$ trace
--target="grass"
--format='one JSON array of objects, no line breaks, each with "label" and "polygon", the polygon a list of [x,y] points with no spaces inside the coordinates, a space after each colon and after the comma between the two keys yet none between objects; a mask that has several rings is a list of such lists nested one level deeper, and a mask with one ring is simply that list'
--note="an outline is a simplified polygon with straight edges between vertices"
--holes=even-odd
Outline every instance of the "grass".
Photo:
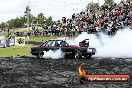
[{"label": "grass", "polygon": [[[48,37],[30,37],[28,41],[32,41],[41,42],[51,39],[64,38],[62,37],[56,37],[50,36]],[[73,39],[78,36],[74,36],[76,37],[66,37],[69,39]]]},{"label": "grass", "polygon": [[8,39],[8,34],[7,33],[4,33],[0,34],[0,36],[5,36],[5,39]]},{"label": "grass", "polygon": [[0,34],[7,37],[9,35],[6,33],[2,33],[4,34]]},{"label": "grass", "polygon": [[0,48],[0,57],[8,57],[15,56],[13,57],[18,56],[31,56],[30,52],[31,48],[33,45],[27,44],[29,45],[21,46],[13,46],[5,48]]},{"label": "grass", "polygon": [[[10,57],[15,56],[13,57],[20,56],[31,56],[31,52],[30,54],[31,50],[30,52],[32,46],[34,45],[28,44],[24,45],[26,46],[13,46],[4,48],[0,48],[0,57]],[[41,43],[42,40],[45,41],[49,39],[53,39],[54,38],[55,40],[55,37],[30,37],[30,41],[40,41]]]},{"label": "grass", "polygon": [[40,42],[45,41],[51,39],[55,39],[55,37],[31,37],[30,36],[29,41],[33,41]]},{"label": "grass", "polygon": [[[31,52],[30,54],[31,50],[30,52],[32,46],[34,45],[28,44],[24,45],[26,46],[13,46],[4,48],[0,48],[0,57],[10,57],[15,56],[13,57],[20,56],[31,56]],[[29,41],[35,41],[40,42],[45,41],[50,39],[54,39],[57,37],[31,37],[30,36]]]}]

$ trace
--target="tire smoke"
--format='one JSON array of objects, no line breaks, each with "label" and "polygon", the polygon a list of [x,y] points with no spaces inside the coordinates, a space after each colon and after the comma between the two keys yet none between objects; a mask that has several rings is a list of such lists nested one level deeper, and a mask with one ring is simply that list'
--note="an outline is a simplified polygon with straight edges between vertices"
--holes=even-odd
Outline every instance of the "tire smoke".
[{"label": "tire smoke", "polygon": [[[132,57],[132,29],[126,28],[124,29],[122,29],[118,30],[114,36],[109,36],[102,33],[94,34],[88,34],[85,32],[84,32],[79,35],[74,39],[69,39],[65,37],[64,38],[60,38],[60,39],[65,40],[70,44],[68,45],[79,45],[79,42],[83,41],[85,39],[89,39],[89,45],[90,43],[89,47],[94,48],[96,48],[97,51],[95,55],[93,56],[96,57],[114,57],[125,58],[129,57],[128,58]],[[60,50],[62,49],[59,49],[55,51],[50,50],[46,52],[45,50],[44,52],[44,56],[42,57],[46,58],[50,58],[55,59],[64,58],[64,53]]]},{"label": "tire smoke", "polygon": [[[92,47],[96,48],[97,51],[95,55],[97,57],[124,57],[124,58],[128,57],[132,57],[132,38],[131,40],[132,36],[132,30],[127,28],[123,29],[121,29],[117,31],[117,33],[113,36],[111,36],[111,37],[102,33],[96,34],[91,34],[83,33],[81,34],[73,40],[72,41],[74,41],[74,44],[79,44],[79,42],[85,39],[89,39],[90,43],[90,47]],[[72,45],[73,42],[71,42]]]},{"label": "tire smoke", "polygon": [[55,51],[51,50],[47,51],[48,52],[44,51],[43,59],[44,58],[50,58],[55,59],[59,59],[64,57],[64,55],[61,50],[62,49],[59,49]]},{"label": "tire smoke", "polygon": [[132,38],[131,40],[132,36],[132,30],[127,28],[117,31],[116,35],[112,37],[108,37],[107,35],[107,37],[103,35],[101,37],[101,41],[103,44],[101,45],[100,43],[100,47],[97,48],[97,52],[96,56],[101,57],[122,57],[126,58],[128,57],[132,57]]}]

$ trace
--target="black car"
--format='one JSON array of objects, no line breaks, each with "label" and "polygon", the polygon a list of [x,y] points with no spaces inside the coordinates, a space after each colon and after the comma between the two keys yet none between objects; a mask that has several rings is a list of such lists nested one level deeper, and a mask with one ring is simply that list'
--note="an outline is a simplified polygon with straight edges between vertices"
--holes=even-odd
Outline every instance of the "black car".
[{"label": "black car", "polygon": [[44,54],[44,51],[48,51],[51,50],[55,51],[56,50],[61,49],[61,50],[64,54],[64,58],[82,58],[82,56],[88,58],[89,58],[93,55],[95,55],[96,49],[94,48],[89,48],[89,41],[90,40],[86,39],[81,42],[79,42],[79,46],[74,45],[70,45],[64,40],[49,40],[43,43],[37,47],[32,47],[31,50],[31,54],[37,56],[38,58],[42,58]]}]

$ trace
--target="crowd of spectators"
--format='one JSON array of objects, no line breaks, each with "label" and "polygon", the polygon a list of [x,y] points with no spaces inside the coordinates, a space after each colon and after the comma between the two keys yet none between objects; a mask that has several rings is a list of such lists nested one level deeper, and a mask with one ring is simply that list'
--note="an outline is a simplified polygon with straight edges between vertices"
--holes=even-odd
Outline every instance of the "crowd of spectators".
[{"label": "crowd of spectators", "polygon": [[62,17],[62,19],[57,21],[54,21],[51,26],[44,25],[43,29],[42,30],[44,31],[39,31],[39,29],[35,30],[32,34],[27,32],[21,32],[10,34],[8,35],[27,36],[33,35],[36,36],[58,36],[56,37],[63,36],[67,36],[71,37],[72,36],[76,36],[80,34],[82,32],[87,32],[89,34],[95,34],[99,32],[102,32],[108,35],[112,35],[116,34],[116,31],[124,28],[127,27],[131,29],[132,29],[132,4],[131,0],[126,0],[128,1],[122,1],[118,4],[109,5],[105,4],[101,6],[96,6],[92,8],[88,8],[88,9],[89,10],[85,11],[75,14],[74,12],[73,15],[72,14],[71,18]]},{"label": "crowd of spectators", "polygon": [[131,19],[132,13],[132,4],[130,0],[126,2],[121,1],[120,4],[114,4],[110,6],[108,5],[104,5],[100,7],[95,7],[95,9],[94,10],[89,8],[89,11],[83,12],[81,12],[77,14],[73,13],[73,16],[72,14],[71,18],[62,17],[62,19],[57,21],[53,22],[52,26],[49,26],[51,27],[45,25],[44,28],[44,33],[43,33],[46,37],[47,35],[60,36],[75,36],[81,33],[82,32],[86,32],[90,34],[100,32],[104,32],[106,34],[111,35],[115,34],[117,30],[122,29],[125,27],[127,27],[132,28],[132,17]]}]

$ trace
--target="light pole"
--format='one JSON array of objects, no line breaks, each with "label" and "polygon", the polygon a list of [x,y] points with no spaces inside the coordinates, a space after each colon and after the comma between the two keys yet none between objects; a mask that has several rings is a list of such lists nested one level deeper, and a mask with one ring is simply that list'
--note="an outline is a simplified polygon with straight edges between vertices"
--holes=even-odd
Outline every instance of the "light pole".
[{"label": "light pole", "polygon": [[29,30],[29,18],[31,9],[30,11],[29,6],[27,6],[26,9],[26,11],[24,12],[26,16],[27,20],[27,27]]},{"label": "light pole", "polygon": [[98,8],[99,6],[99,0],[98,1]]}]

